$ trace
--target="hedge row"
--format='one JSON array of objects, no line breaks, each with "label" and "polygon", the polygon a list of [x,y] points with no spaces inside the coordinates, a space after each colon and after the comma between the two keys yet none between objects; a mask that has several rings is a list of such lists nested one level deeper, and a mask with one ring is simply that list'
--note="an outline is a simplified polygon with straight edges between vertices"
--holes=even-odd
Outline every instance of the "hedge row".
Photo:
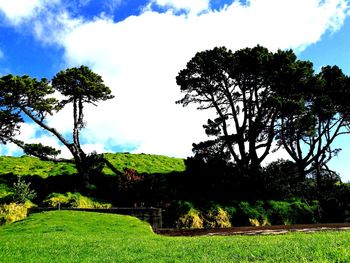
[{"label": "hedge row", "polygon": [[221,206],[217,204],[212,204],[205,207],[195,207],[191,202],[179,202],[179,211],[180,214],[176,222],[176,226],[179,228],[207,228],[239,226],[248,226],[281,225],[302,224],[317,223],[318,221],[319,206],[317,200],[310,203],[297,199],[288,201],[277,201],[273,200],[263,201],[259,201],[252,203],[242,201],[230,206]]}]

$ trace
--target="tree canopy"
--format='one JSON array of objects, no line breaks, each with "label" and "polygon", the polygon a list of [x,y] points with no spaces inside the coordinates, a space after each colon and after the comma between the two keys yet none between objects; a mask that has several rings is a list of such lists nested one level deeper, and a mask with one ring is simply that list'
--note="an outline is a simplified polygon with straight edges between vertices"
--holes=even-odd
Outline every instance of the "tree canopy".
[{"label": "tree canopy", "polygon": [[[197,53],[187,64],[186,68],[180,71],[176,79],[178,84],[185,96],[177,102],[185,106],[192,104],[197,104],[199,110],[215,110],[217,118],[209,120],[204,127],[206,132],[212,139],[207,142],[194,145],[195,152],[206,152],[198,150],[204,148],[228,153],[240,172],[254,175],[266,157],[280,146],[284,147],[291,157],[298,165],[302,174],[315,169],[319,165],[323,166],[338,150],[331,150],[331,144],[337,136],[347,132],[343,128],[348,124],[349,110],[345,97],[349,98],[348,79],[337,67],[324,67],[320,73],[314,73],[312,62],[299,60],[292,50],[272,52],[261,46],[246,48],[233,52],[223,47]],[[307,146],[311,147],[308,151],[302,150]]]},{"label": "tree canopy", "polygon": [[[25,153],[38,157],[42,159],[60,161],[71,161],[56,158],[60,151],[49,146],[45,146],[41,144],[28,144],[15,138],[20,132],[21,124],[28,118],[42,128],[57,137],[60,142],[69,149],[72,154],[79,173],[87,185],[90,165],[89,158],[82,149],[80,143],[80,130],[85,127],[84,110],[84,105],[88,104],[92,104],[96,106],[97,102],[104,101],[113,98],[111,91],[103,82],[102,77],[93,72],[86,66],[82,66],[77,68],[72,68],[61,71],[55,75],[51,82],[46,79],[37,80],[28,76],[18,76],[8,75],[0,78],[0,140],[4,143],[12,142],[23,149]],[[56,113],[61,110],[70,103],[73,104],[73,123],[72,138],[65,138],[55,127],[50,127],[47,122],[47,117]],[[63,95],[63,99],[59,100],[55,95],[55,91]]]}]

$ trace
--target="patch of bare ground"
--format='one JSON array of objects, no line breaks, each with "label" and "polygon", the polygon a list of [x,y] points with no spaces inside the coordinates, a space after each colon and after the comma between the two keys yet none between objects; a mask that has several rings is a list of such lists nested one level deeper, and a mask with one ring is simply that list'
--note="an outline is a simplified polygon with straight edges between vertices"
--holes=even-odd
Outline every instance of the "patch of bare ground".
[{"label": "patch of bare ground", "polygon": [[155,231],[157,234],[169,236],[209,236],[232,235],[270,235],[285,234],[289,232],[300,232],[311,233],[319,231],[330,231],[328,230],[339,231],[350,230],[350,223],[326,223],[324,224],[310,224],[288,225],[263,226],[253,227],[240,227],[224,228],[202,229],[156,229]]}]

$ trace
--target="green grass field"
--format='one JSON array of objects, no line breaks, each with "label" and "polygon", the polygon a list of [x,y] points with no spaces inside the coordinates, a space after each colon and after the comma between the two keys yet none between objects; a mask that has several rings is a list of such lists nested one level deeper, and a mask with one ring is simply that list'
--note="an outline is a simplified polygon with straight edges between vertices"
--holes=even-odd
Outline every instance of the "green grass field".
[{"label": "green grass field", "polygon": [[170,237],[160,236],[153,233],[149,225],[133,217],[117,215],[67,211],[56,211],[37,214],[35,214],[24,220],[13,224],[0,227],[0,262],[155,262],[349,262],[350,256],[350,231],[336,232],[322,232],[310,234],[300,233],[295,233],[276,236],[236,236]]}]

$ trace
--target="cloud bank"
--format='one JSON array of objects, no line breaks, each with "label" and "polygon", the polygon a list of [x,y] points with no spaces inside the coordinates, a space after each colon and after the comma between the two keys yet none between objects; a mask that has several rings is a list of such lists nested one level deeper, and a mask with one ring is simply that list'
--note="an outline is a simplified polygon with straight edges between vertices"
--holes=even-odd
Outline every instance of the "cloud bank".
[{"label": "cloud bank", "polygon": [[60,3],[60,0],[4,0],[0,0],[0,11],[7,21],[14,25],[18,25],[24,22],[36,17],[40,12],[44,11],[47,7],[56,5]]},{"label": "cloud bank", "polygon": [[[64,48],[64,64],[68,67],[84,64],[89,66],[97,73],[101,75],[116,97],[111,101],[102,103],[98,108],[88,107],[86,115],[88,125],[83,134],[83,139],[88,150],[111,151],[115,149],[183,157],[191,155],[192,143],[206,138],[202,126],[209,116],[207,112],[200,112],[191,107],[183,108],[174,102],[182,97],[175,81],[176,75],[197,52],[217,46],[225,46],[233,50],[260,44],[272,50],[291,48],[300,52],[310,45],[320,40],[322,36],[340,29],[347,15],[348,6],[346,0],[328,0],[324,1],[308,0],[251,0],[244,4],[237,1],[224,6],[219,10],[211,10],[209,0],[186,1],[182,0],[150,0],[139,16],[130,16],[122,21],[114,21],[113,17],[102,14],[89,21],[82,16],[72,16],[69,11],[60,9],[58,15],[46,8],[48,1],[33,0],[28,11],[12,11],[11,6],[0,0],[0,10],[17,26],[27,23],[34,25],[33,32],[37,40]],[[69,110],[64,110],[48,121],[67,135],[71,130],[71,114]],[[155,4],[164,8],[166,12],[158,12],[151,7]],[[35,10],[43,10],[40,16],[35,17]],[[181,9],[188,10],[183,14],[176,12]],[[28,137],[37,140],[35,133]],[[51,145],[56,143],[47,140]]]}]

